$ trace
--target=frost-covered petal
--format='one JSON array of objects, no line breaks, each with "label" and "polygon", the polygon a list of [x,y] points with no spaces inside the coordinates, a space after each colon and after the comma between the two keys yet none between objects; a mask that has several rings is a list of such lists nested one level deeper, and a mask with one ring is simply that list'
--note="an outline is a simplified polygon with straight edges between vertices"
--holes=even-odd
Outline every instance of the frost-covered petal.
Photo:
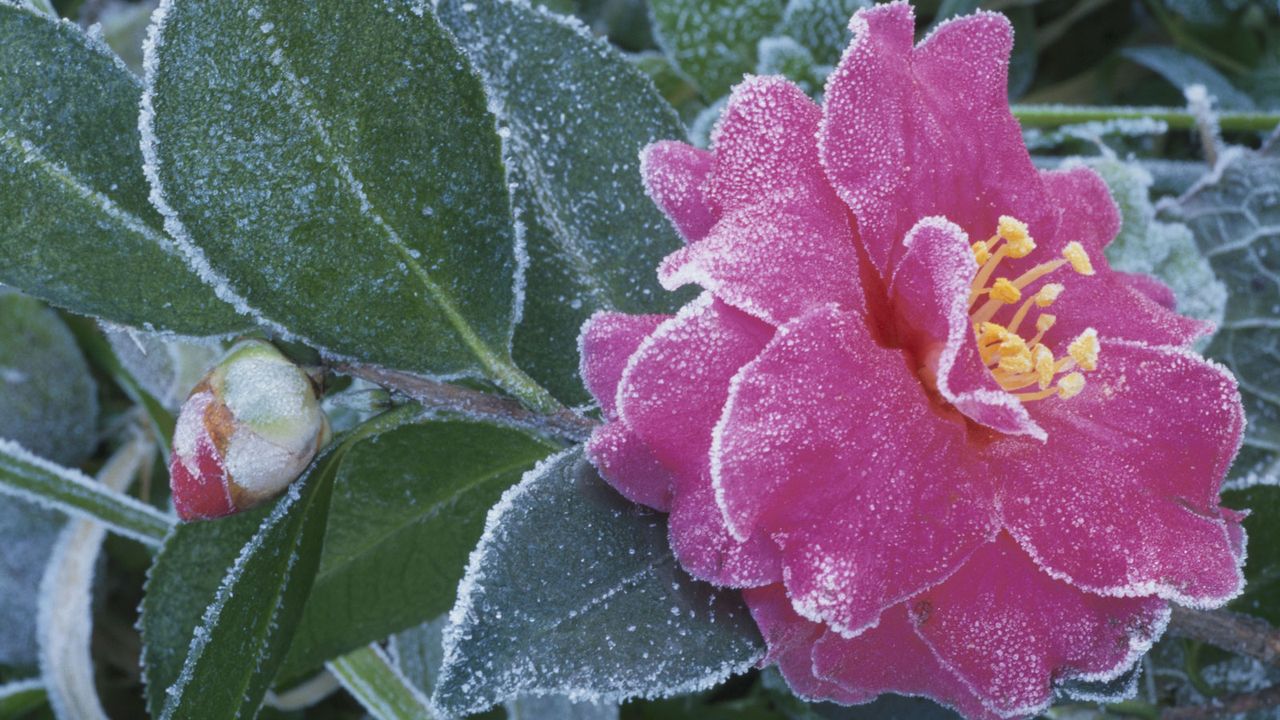
[{"label": "frost-covered petal", "polygon": [[1173,290],[1162,281],[1150,275],[1135,273],[1116,272],[1130,287],[1146,296],[1161,306],[1172,311],[1176,309],[1177,300]]},{"label": "frost-covered petal", "polygon": [[1047,444],[1011,439],[992,445],[993,460],[1001,470],[1002,509],[1008,529],[1047,571],[1097,593],[1124,595],[1155,594],[1188,606],[1218,606],[1238,593],[1243,582],[1240,553],[1231,537],[1239,516],[1219,509],[1220,486],[1242,439],[1244,417],[1236,382],[1227,371],[1186,350],[1102,338],[1098,370],[1088,374],[1083,392],[1069,400],[1052,399],[1033,404],[1033,414],[1050,435]]},{"label": "frost-covered petal", "polygon": [[905,251],[893,274],[889,289],[899,322],[908,329],[915,356],[928,364],[940,395],[953,406],[974,421],[1006,434],[1023,435],[1043,439],[1044,431],[1036,424],[1020,401],[998,385],[978,352],[968,308],[971,283],[977,271],[968,236],[958,226],[942,217],[924,218],[908,232],[903,243]]},{"label": "frost-covered petal", "polygon": [[785,326],[761,355],[739,371],[715,434],[712,473],[719,503],[736,538],[747,539],[757,533],[777,538],[783,547],[786,585],[799,613],[851,635],[874,623],[883,609],[944,578],[974,548],[990,537],[995,528],[993,493],[984,464],[966,445],[964,424],[937,413],[901,354],[876,345],[861,317],[830,307],[814,311]]},{"label": "frost-covered petal", "polygon": [[1053,682],[1064,679],[1107,680],[1126,672],[1162,633],[1169,616],[1167,603],[1156,598],[1113,598],[1090,594],[1046,575],[1004,534],[975,553],[953,577],[911,601],[910,610],[920,638],[931,648],[939,660],[958,674],[992,711],[1009,717],[1032,716],[1051,702]]},{"label": "frost-covered petal", "polygon": [[673,501],[668,525],[672,549],[684,569],[696,577],[721,586],[740,588],[756,587],[779,582],[782,578],[780,550],[771,538],[757,535],[741,543],[730,534],[715,500],[709,472],[704,468],[697,476],[684,476],[675,480],[678,490]]},{"label": "frost-covered petal", "polygon": [[650,449],[621,421],[615,420],[595,429],[585,446],[586,457],[597,469],[602,477],[621,494],[628,499],[663,512],[670,511],[671,493],[674,482],[671,471],[659,462]]},{"label": "frost-covered petal", "polygon": [[850,22],[854,40],[827,83],[823,122],[819,137],[821,159],[835,189],[857,216],[859,232],[871,262],[885,275],[897,257],[901,239],[919,218],[944,215],[974,236],[994,231],[999,215],[1012,215],[1027,223],[1033,234],[1052,227],[1056,220],[1023,142],[1019,126],[1009,110],[1006,93],[1008,57],[1012,44],[1012,28],[1001,14],[980,13],[944,23],[914,49],[914,16],[909,4],[893,3],[859,11]]},{"label": "frost-covered petal", "polygon": [[213,393],[206,390],[191,394],[179,415],[172,444],[173,452],[170,464],[170,479],[174,504],[178,515],[183,518],[216,518],[232,514],[237,510],[230,493],[229,479],[221,456],[205,425],[206,414],[216,402]]},{"label": "frost-covered petal", "polygon": [[647,194],[671,220],[686,242],[692,243],[703,239],[720,214],[706,194],[705,184],[712,165],[712,156],[710,152],[676,141],[659,141],[646,147],[641,156],[641,170]]},{"label": "frost-covered petal", "polygon": [[579,339],[580,373],[589,392],[597,399],[605,416],[610,418],[616,415],[615,399],[618,385],[627,361],[647,336],[651,334],[668,316],[652,315],[630,315],[616,312],[602,311],[593,315],[584,323]]},{"label": "frost-covered petal", "polygon": [[847,692],[838,683],[826,681],[816,675],[813,653],[814,645],[827,631],[824,625],[803,618],[795,612],[782,584],[771,585],[744,590],[742,595],[766,642],[767,654],[762,664],[776,664],[791,690],[805,700],[832,700],[845,704],[857,704],[869,701],[872,696],[860,691]]},{"label": "frost-covered petal", "polygon": [[821,110],[793,84],[781,78],[751,78],[736,88],[718,127],[712,172],[707,184],[710,192],[725,213],[704,240],[676,251],[661,264],[659,278],[665,288],[672,290],[689,283],[701,285],[729,304],[777,326],[811,308],[834,302],[849,308],[861,308],[862,301],[854,243],[855,237],[847,209],[828,185],[818,160],[815,136]]},{"label": "frost-covered petal", "polygon": [[729,391],[729,381],[738,368],[757,355],[769,340],[772,328],[714,299],[706,292],[672,318],[660,324],[631,357],[624,370],[617,392],[617,411],[624,421],[653,451],[657,458],[680,475],[696,476],[708,462],[712,428],[719,417]]}]

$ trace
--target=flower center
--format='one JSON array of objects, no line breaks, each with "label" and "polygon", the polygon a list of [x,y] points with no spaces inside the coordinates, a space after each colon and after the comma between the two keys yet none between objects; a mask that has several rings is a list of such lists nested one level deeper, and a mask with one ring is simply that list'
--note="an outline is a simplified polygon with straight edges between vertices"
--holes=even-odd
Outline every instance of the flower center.
[{"label": "flower center", "polygon": [[[1084,372],[1096,370],[1100,346],[1096,331],[1090,327],[1069,344],[1066,356],[1059,358],[1040,341],[1057,320],[1054,315],[1039,311],[1052,305],[1065,289],[1061,283],[1044,283],[1032,292],[1031,286],[1066,265],[1081,275],[1094,275],[1094,269],[1082,244],[1073,241],[1064,248],[1062,257],[1036,265],[1015,278],[993,276],[1004,258],[1021,259],[1037,248],[1024,223],[1012,217],[1001,216],[996,235],[972,246],[979,270],[973,281],[970,297],[970,315],[981,356],[999,385],[1026,403],[1055,396],[1068,399],[1080,393],[1085,384]],[[1033,325],[1036,333],[1025,339],[1019,332],[1033,307],[1038,309]],[[1007,323],[995,322],[996,316],[1017,306]]]}]

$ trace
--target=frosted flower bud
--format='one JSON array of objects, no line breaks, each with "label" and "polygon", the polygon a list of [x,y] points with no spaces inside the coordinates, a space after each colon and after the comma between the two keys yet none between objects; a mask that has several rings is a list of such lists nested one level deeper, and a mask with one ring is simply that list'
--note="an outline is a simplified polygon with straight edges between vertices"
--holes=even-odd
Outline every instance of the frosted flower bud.
[{"label": "frosted flower bud", "polygon": [[258,505],[282,492],[303,471],[330,436],[329,425],[310,377],[269,343],[258,340],[240,341],[196,386],[181,408],[174,435],[170,471],[173,500],[179,517],[185,521],[223,517]]}]

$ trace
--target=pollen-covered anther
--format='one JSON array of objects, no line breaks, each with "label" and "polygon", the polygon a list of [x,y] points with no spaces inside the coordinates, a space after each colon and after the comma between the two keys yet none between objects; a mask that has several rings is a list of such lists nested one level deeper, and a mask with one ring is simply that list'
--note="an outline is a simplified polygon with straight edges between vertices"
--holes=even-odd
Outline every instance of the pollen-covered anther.
[{"label": "pollen-covered anther", "polygon": [[1056,372],[1055,359],[1052,352],[1042,345],[1036,345],[1032,353],[1033,368],[1036,375],[1037,384],[1041,390],[1048,388],[1052,383]]},{"label": "pollen-covered anther", "polygon": [[976,263],[981,266],[988,262],[991,257],[990,245],[985,241],[980,241],[973,244],[971,248],[975,258]]},{"label": "pollen-covered anther", "polygon": [[1059,396],[1063,399],[1071,399],[1080,393],[1084,388],[1086,383],[1084,375],[1078,372],[1072,372],[1059,380],[1057,388]]},{"label": "pollen-covered anther", "polygon": [[1034,296],[1034,301],[1037,306],[1041,308],[1048,307],[1054,303],[1065,289],[1064,285],[1057,283],[1050,283],[1043,286]]},{"label": "pollen-covered anther", "polygon": [[1013,304],[1018,302],[1021,298],[1021,291],[1008,278],[998,278],[992,287],[990,292],[991,298],[1005,304]]},{"label": "pollen-covered anther", "polygon": [[1009,331],[1003,326],[997,323],[989,322],[985,322],[977,325],[978,341],[980,346],[985,346],[995,342],[999,342],[1005,340],[1009,335]]},{"label": "pollen-covered anther", "polygon": [[1080,243],[1076,241],[1071,241],[1063,250],[1062,255],[1072,267],[1074,271],[1082,275],[1091,276],[1096,274],[1088,254]]},{"label": "pollen-covered anther", "polygon": [[1002,357],[999,362],[998,369],[1009,374],[1021,374],[1030,372],[1033,368],[1033,363],[1030,351],[1025,351],[1021,353]]},{"label": "pollen-covered anther", "polygon": [[1038,316],[1036,322],[1036,328],[1039,333],[1043,334],[1053,327],[1057,319],[1055,315],[1045,313]]},{"label": "pollen-covered anther", "polygon": [[998,220],[998,230],[997,235],[1007,243],[1007,253],[1009,257],[1016,259],[1025,257],[1035,249],[1036,245],[1030,235],[1026,224],[1010,216],[1001,216]]},{"label": "pollen-covered anther", "polygon": [[1100,348],[1100,343],[1098,339],[1096,329],[1088,328],[1068,345],[1068,353],[1078,366],[1085,371],[1092,371],[1096,369]]}]

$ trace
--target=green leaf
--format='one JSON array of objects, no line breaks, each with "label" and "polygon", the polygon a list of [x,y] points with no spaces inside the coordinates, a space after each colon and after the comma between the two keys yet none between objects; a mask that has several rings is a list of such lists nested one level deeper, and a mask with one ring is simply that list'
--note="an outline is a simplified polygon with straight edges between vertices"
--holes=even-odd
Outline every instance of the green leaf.
[{"label": "green leaf", "polygon": [[389,431],[420,413],[415,406],[402,406],[365,423],[336,444],[330,445],[272,507],[264,519],[262,510],[219,521],[180,525],[170,534],[150,571],[141,611],[148,704],[152,716],[160,718],[220,718],[255,715],[283,660],[318,570],[335,477],[342,459],[354,444],[371,435]]},{"label": "green leaf", "polygon": [[444,636],[445,659],[432,699],[443,711],[459,715],[480,710],[522,694],[564,693],[577,700],[617,701],[627,697],[669,695],[703,689],[751,666],[764,650],[755,626],[736,593],[721,593],[683,573],[669,549],[664,517],[627,502],[601,481],[576,447],[546,460],[503,496],[486,519],[485,533],[471,558]]},{"label": "green leaf", "polygon": [[832,66],[837,64],[851,39],[848,27],[851,17],[859,10],[873,6],[872,0],[791,0],[787,4],[782,21],[775,34],[789,36],[811,52],[816,63]]},{"label": "green leaf", "polygon": [[517,196],[529,259],[523,316],[515,335],[516,362],[563,401],[574,405],[589,400],[579,378],[575,344],[582,324],[595,310],[610,309],[634,313],[671,312],[682,299],[664,291],[657,282],[656,269],[662,257],[682,245],[673,227],[644,193],[638,155],[647,144],[663,138],[684,139],[684,130],[677,116],[645,76],[622,56],[575,21],[510,0],[442,0],[438,11],[487,83],[507,139],[507,155],[520,190]]},{"label": "green leaf", "polygon": [[431,716],[426,698],[403,677],[380,646],[373,644],[344,655],[328,664],[328,668],[371,715],[379,720],[422,720]]},{"label": "green leaf", "polygon": [[137,116],[141,88],[135,76],[100,42],[91,38],[73,24],[0,0],[0,257],[0,282],[81,314],[93,315],[118,323],[195,335],[226,334],[249,326],[187,267],[148,200],[148,188],[142,172]]},{"label": "green leaf", "polygon": [[1249,96],[1235,87],[1232,82],[1206,62],[1195,56],[1172,47],[1149,46],[1123,49],[1120,53],[1130,60],[1158,74],[1180,91],[1193,84],[1203,85],[1216,100],[1220,107],[1235,110],[1252,110],[1256,105]]},{"label": "green leaf", "polygon": [[[1113,268],[1125,272],[1147,274],[1157,277],[1174,291],[1179,313],[1218,325],[1222,322],[1228,291],[1196,244],[1190,229],[1182,223],[1158,221],[1150,196],[1153,177],[1140,166],[1110,157],[1100,157],[1082,161],[1105,180],[1121,211],[1122,223],[1120,233],[1106,249],[1106,256]],[[1075,160],[1065,163],[1064,168],[1080,164]]]},{"label": "green leaf", "polygon": [[807,94],[811,96],[821,91],[825,74],[830,68],[818,68],[810,51],[788,36],[762,38],[758,45],[758,57],[756,75],[782,75],[793,81]]},{"label": "green leaf", "polygon": [[555,448],[516,430],[461,420],[434,420],[397,429],[356,445],[339,468],[319,572],[281,674],[282,680],[295,679],[329,659],[446,612],[452,604],[470,552],[480,536],[486,512],[508,487],[516,483],[523,472]]},{"label": "green leaf", "polygon": [[672,60],[699,88],[707,101],[721,97],[755,67],[757,42],[771,33],[783,18],[782,0],[651,0],[650,6],[659,45]]},{"label": "green leaf", "polygon": [[511,387],[521,381],[509,357],[517,260],[507,180],[500,156],[500,142],[481,83],[425,2],[316,2],[292,0],[262,4],[217,0],[166,0],[159,7],[148,46],[142,122],[147,166],[168,225],[204,275],[240,308],[329,353],[437,376],[484,376]]},{"label": "green leaf", "polygon": [[1223,322],[1207,353],[1226,364],[1234,373],[1240,385],[1248,420],[1242,452],[1232,473],[1246,482],[1276,482],[1280,475],[1280,384],[1280,228],[1280,135],[1274,135],[1259,153],[1235,147],[1223,153],[1215,169],[1164,210],[1166,215],[1191,227],[1198,245],[1229,292]]},{"label": "green leaf", "polygon": [[47,695],[42,682],[32,680],[8,683],[0,686],[0,718],[9,719],[22,718],[33,710],[47,704]]}]

